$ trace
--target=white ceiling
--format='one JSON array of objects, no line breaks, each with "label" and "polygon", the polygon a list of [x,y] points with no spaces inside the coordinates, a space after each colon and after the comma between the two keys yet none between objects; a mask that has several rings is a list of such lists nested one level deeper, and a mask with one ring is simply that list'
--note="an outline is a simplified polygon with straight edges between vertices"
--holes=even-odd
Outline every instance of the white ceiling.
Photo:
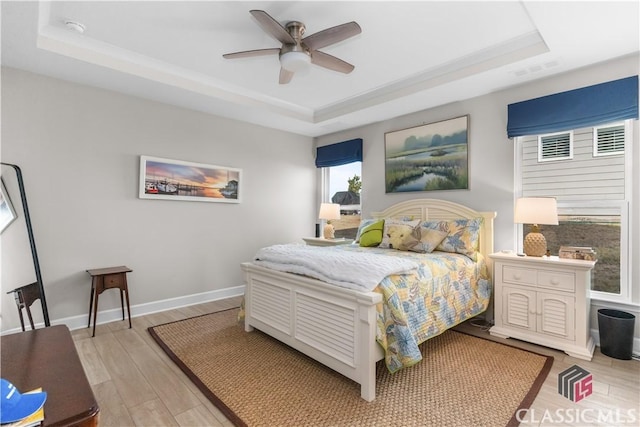
[{"label": "white ceiling", "polygon": [[[502,89],[640,51],[640,10],[638,1],[434,1],[389,2],[340,1],[256,2],[224,1],[104,1],[2,2],[2,65],[8,66],[222,116],[310,136],[320,136]],[[296,74],[289,85],[278,85],[278,55],[230,60],[221,58],[224,53],[281,46],[278,42],[265,33],[248,11],[252,9],[263,9],[283,25],[292,20],[304,22],[307,35],[353,20],[363,28],[361,34],[321,50],[355,65],[352,74],[343,74],[315,66],[303,74]],[[70,19],[86,26],[84,34],[75,33],[64,25]]]}]

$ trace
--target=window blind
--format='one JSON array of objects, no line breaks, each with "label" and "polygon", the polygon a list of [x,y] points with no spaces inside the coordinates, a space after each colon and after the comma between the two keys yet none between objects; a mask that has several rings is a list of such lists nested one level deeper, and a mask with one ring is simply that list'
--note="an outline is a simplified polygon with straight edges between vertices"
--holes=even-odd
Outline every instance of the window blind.
[{"label": "window blind", "polygon": [[594,128],[594,134],[595,146],[594,155],[607,155],[624,154],[625,150],[625,129],[623,124],[619,125],[606,127]]},{"label": "window blind", "polygon": [[538,161],[560,160],[572,158],[572,143],[571,132],[542,136],[539,139],[539,147],[538,151],[539,155]]},{"label": "window blind", "polygon": [[317,148],[316,160],[315,163],[318,168],[323,167],[329,167],[338,166],[359,161],[362,162],[362,139],[360,138],[350,140]]},{"label": "window blind", "polygon": [[569,91],[541,97],[508,105],[508,119],[507,132],[509,138],[527,135],[536,135],[556,132],[603,124],[628,119],[638,119],[638,75]]}]

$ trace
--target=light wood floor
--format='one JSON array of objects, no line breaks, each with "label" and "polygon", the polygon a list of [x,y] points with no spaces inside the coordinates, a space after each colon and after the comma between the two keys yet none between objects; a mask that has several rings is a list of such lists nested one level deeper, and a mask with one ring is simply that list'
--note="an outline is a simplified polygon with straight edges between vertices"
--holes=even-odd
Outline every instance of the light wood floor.
[{"label": "light wood floor", "polygon": [[[100,426],[229,426],[233,425],[208,400],[164,353],[146,331],[148,327],[238,306],[241,298],[233,298],[134,318],[132,330],[126,321],[97,326],[95,338],[91,338],[89,329],[75,330],[72,334],[80,357],[100,408]],[[627,425],[640,425],[640,362],[616,360],[602,355],[597,347],[593,360],[589,362],[573,358],[558,351],[513,340],[506,340],[511,344],[544,354],[552,355],[555,359],[553,367],[529,412],[522,414],[524,421],[522,425],[547,426],[622,425],[631,421],[630,414],[636,421]],[[593,394],[575,404],[557,393],[557,374],[575,364],[593,373]],[[484,329],[465,324],[458,327],[470,333],[499,341],[506,341],[490,337]]]}]

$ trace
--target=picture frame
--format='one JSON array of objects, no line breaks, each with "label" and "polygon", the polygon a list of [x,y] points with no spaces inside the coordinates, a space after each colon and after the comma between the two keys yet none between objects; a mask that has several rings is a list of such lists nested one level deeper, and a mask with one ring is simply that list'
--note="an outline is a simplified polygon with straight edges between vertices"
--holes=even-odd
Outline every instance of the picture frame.
[{"label": "picture frame", "polygon": [[240,203],[242,194],[241,188],[242,180],[242,170],[235,168],[141,155],[140,162],[139,199],[153,199],[208,202],[229,203]]},{"label": "picture frame", "polygon": [[6,188],[4,181],[0,177],[0,234],[17,218],[17,215],[10,199],[9,194]]},{"label": "picture frame", "polygon": [[385,133],[385,193],[468,189],[468,151],[469,129],[469,114],[459,117],[400,130]]}]

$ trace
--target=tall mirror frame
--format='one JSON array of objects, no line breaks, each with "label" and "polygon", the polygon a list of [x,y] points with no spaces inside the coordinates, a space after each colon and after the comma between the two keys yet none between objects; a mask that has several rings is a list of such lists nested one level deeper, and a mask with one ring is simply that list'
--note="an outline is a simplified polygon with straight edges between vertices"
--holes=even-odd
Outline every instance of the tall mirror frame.
[{"label": "tall mirror frame", "polygon": [[22,172],[19,166],[10,163],[0,162],[0,165],[8,166],[15,171],[17,183],[19,188],[21,202],[28,236],[33,262],[37,282],[40,293],[40,297],[45,327],[49,327],[50,323],[43,282],[38,256],[35,241],[29,210],[27,200]]}]

